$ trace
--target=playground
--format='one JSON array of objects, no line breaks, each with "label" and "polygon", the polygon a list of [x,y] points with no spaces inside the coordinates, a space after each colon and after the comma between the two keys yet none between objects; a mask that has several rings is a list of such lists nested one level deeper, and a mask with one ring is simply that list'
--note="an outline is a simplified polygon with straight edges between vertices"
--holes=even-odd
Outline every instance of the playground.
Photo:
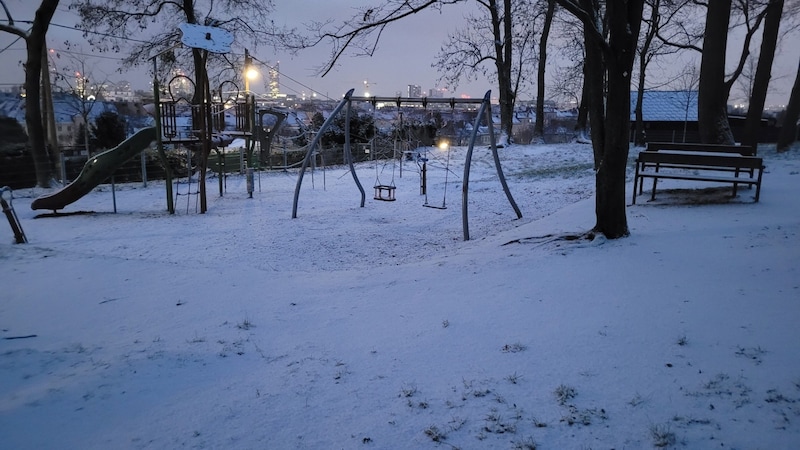
[{"label": "playground", "polygon": [[[346,269],[354,265],[363,268],[419,261],[456,246],[462,241],[461,195],[465,146],[446,149],[430,147],[417,149],[426,156],[427,196],[420,193],[421,164],[412,160],[383,160],[362,162],[354,166],[367,194],[364,208],[360,206],[361,196],[348,166],[320,167],[306,170],[298,201],[297,218],[292,219],[293,199],[300,169],[264,171],[254,174],[252,199],[248,195],[246,175],[228,174],[225,179],[223,197],[217,194],[219,180],[215,174],[208,177],[209,211],[202,215],[197,213],[197,179],[176,179],[175,215],[171,215],[165,210],[163,181],[150,181],[146,189],[139,183],[117,184],[112,194],[110,184],[106,184],[60,211],[58,216],[27,220],[39,216],[49,216],[49,211],[30,211],[31,198],[15,198],[14,205],[30,241],[41,239],[38,228],[57,221],[70,228],[75,221],[83,222],[88,211],[98,227],[80,231],[87,240],[73,239],[70,245],[88,250],[92,241],[119,241],[119,250],[130,249],[130,257],[136,257],[146,248],[158,260],[177,263],[186,262],[186,257],[204,262],[208,256],[201,252],[185,254],[184,249],[223,244],[229,250],[213,258],[226,265],[244,266],[277,271]],[[523,147],[501,152],[504,160],[517,167],[536,160],[544,171],[547,165],[559,165],[546,185],[530,184],[532,175],[524,171],[508,173],[510,185],[517,190],[528,214],[518,220],[499,186],[491,153],[485,146],[475,151],[469,211],[472,239],[481,239],[548,215],[562,206],[553,195],[574,201],[586,198],[593,189],[591,155],[581,146],[541,147]],[[138,236],[138,227],[182,230],[186,233],[178,239],[151,247],[149,233]],[[396,200],[391,202],[374,200],[372,187],[379,180],[395,184]],[[39,196],[39,190],[15,191],[16,196]],[[446,205],[445,209],[425,208],[426,201],[437,206]]]},{"label": "playground", "polygon": [[[110,186],[104,183],[63,210],[60,217],[35,217],[49,212],[29,208],[42,192],[14,190],[13,205],[29,243],[15,244],[11,227],[0,228],[0,282],[4,288],[0,311],[0,434],[8,448],[534,448],[790,448],[800,440],[800,359],[797,348],[800,195],[797,191],[800,162],[796,150],[782,155],[760,148],[768,169],[758,204],[745,187],[732,199],[729,186],[662,182],[656,202],[641,201],[627,209],[632,236],[616,241],[574,239],[594,224],[594,180],[589,146],[568,144],[498,149],[510,187],[524,216],[517,219],[499,185],[490,150],[476,147],[470,184],[470,241],[462,240],[459,191],[466,148],[452,147],[446,209],[425,208],[412,160],[395,177],[395,201],[372,200],[371,189],[377,170],[388,182],[391,165],[366,161],[354,165],[369,194],[363,208],[347,164],[306,172],[296,219],[291,216],[298,169],[260,173],[250,199],[244,175],[230,174],[223,198],[216,195],[217,179],[208,177],[209,212],[194,213],[196,196],[179,195],[173,215],[164,209],[164,185],[156,182],[117,185],[115,215]],[[445,156],[429,149],[428,202],[443,200]]]}]

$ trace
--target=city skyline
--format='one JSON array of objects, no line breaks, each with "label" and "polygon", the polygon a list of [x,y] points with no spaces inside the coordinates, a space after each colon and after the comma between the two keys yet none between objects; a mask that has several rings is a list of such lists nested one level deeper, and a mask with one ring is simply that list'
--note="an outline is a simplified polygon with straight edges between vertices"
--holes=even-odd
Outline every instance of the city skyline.
[{"label": "city skyline", "polygon": [[[331,50],[326,44],[302,51],[297,55],[263,46],[249,50],[260,68],[260,76],[251,82],[251,90],[261,93],[269,92],[269,67],[280,63],[281,93],[310,96],[315,91],[320,98],[339,98],[350,89],[355,89],[357,95],[364,95],[368,86],[370,95],[393,96],[398,94],[407,95],[409,85],[420,86],[423,93],[445,87],[437,84],[438,74],[431,66],[448,33],[455,31],[464,21],[462,16],[472,8],[471,3],[444,7],[441,11],[431,10],[412,16],[390,26],[384,31],[374,57],[343,56],[332,71],[322,78],[318,73],[319,67],[326,62]],[[60,5],[54,16],[48,36],[48,46],[66,55],[70,54],[90,64],[97,77],[112,82],[129,81],[134,89],[149,89],[151,78],[147,64],[123,73],[117,71],[121,55],[98,54],[92,51],[79,32],[69,28],[75,25],[77,18],[64,5]],[[278,2],[274,14],[276,24],[301,28],[306,23],[325,17],[335,21],[344,20],[355,12],[355,6],[327,3],[320,4],[312,0],[295,0],[291,5]],[[773,82],[767,105],[784,104],[788,99],[800,54],[800,48],[788,45],[786,38],[773,65]],[[9,33],[0,33],[0,88],[5,89],[23,83],[24,77],[20,61],[25,58],[24,43]],[[455,91],[449,91],[444,95],[480,97],[489,89],[496,97],[496,87],[487,79],[470,82],[462,82]],[[13,16],[19,22],[32,19],[36,6],[22,0],[6,2]],[[732,91],[730,103],[740,103],[744,95]],[[522,93],[520,100],[532,98],[531,93]],[[758,53],[757,44],[752,44],[751,52]],[[735,44],[730,43],[729,52],[734,54]],[[55,63],[65,65],[69,64],[65,58]],[[70,41],[71,49],[64,48],[64,41]],[[555,71],[549,66],[549,76],[553,77]],[[313,11],[314,16],[308,15],[307,11]],[[349,5],[359,4],[353,1]]]}]

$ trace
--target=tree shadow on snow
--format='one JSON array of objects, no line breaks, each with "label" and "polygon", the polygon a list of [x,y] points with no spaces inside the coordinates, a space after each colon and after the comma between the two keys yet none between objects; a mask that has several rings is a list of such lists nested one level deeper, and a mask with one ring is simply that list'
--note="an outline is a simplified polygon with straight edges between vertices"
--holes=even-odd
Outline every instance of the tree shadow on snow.
[{"label": "tree shadow on snow", "polygon": [[730,186],[721,187],[672,189],[657,189],[655,201],[650,199],[650,192],[646,191],[640,196],[646,197],[646,201],[640,202],[637,201],[637,205],[678,206],[731,204],[754,203],[755,190],[745,186],[740,186],[735,197],[733,194],[733,188]]}]

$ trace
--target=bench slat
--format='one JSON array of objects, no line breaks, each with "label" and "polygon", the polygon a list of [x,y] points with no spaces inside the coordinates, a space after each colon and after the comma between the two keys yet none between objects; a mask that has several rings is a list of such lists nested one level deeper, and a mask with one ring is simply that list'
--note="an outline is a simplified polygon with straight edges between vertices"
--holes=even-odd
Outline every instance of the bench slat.
[{"label": "bench slat", "polygon": [[668,172],[644,172],[639,174],[639,178],[649,178],[670,179],[683,180],[706,181],[711,182],[734,183],[750,185],[754,185],[758,183],[757,178],[743,177],[730,177],[695,174],[688,174]]},{"label": "bench slat", "polygon": [[749,156],[739,156],[718,154],[714,155],[704,154],[675,152],[671,151],[667,152],[652,152],[644,151],[639,154],[637,161],[645,163],[658,164],[663,163],[667,164],[693,166],[725,167],[736,168],[759,168],[763,166],[763,159],[759,157]]},{"label": "bench slat", "polygon": [[659,151],[686,151],[705,152],[728,153],[737,153],[746,156],[753,156],[757,153],[752,146],[713,144],[685,143],[659,142],[651,142],[647,144],[646,151],[658,152]]}]

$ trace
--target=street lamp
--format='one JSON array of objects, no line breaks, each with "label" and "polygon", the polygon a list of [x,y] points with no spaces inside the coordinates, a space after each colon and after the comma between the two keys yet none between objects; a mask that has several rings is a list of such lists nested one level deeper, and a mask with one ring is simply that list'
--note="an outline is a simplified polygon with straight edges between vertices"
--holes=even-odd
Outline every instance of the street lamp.
[{"label": "street lamp", "polygon": [[255,80],[259,75],[259,73],[253,65],[253,60],[249,53],[249,52],[246,48],[245,51],[244,74],[245,91],[248,95],[250,92],[250,87],[249,85],[251,80]]}]

